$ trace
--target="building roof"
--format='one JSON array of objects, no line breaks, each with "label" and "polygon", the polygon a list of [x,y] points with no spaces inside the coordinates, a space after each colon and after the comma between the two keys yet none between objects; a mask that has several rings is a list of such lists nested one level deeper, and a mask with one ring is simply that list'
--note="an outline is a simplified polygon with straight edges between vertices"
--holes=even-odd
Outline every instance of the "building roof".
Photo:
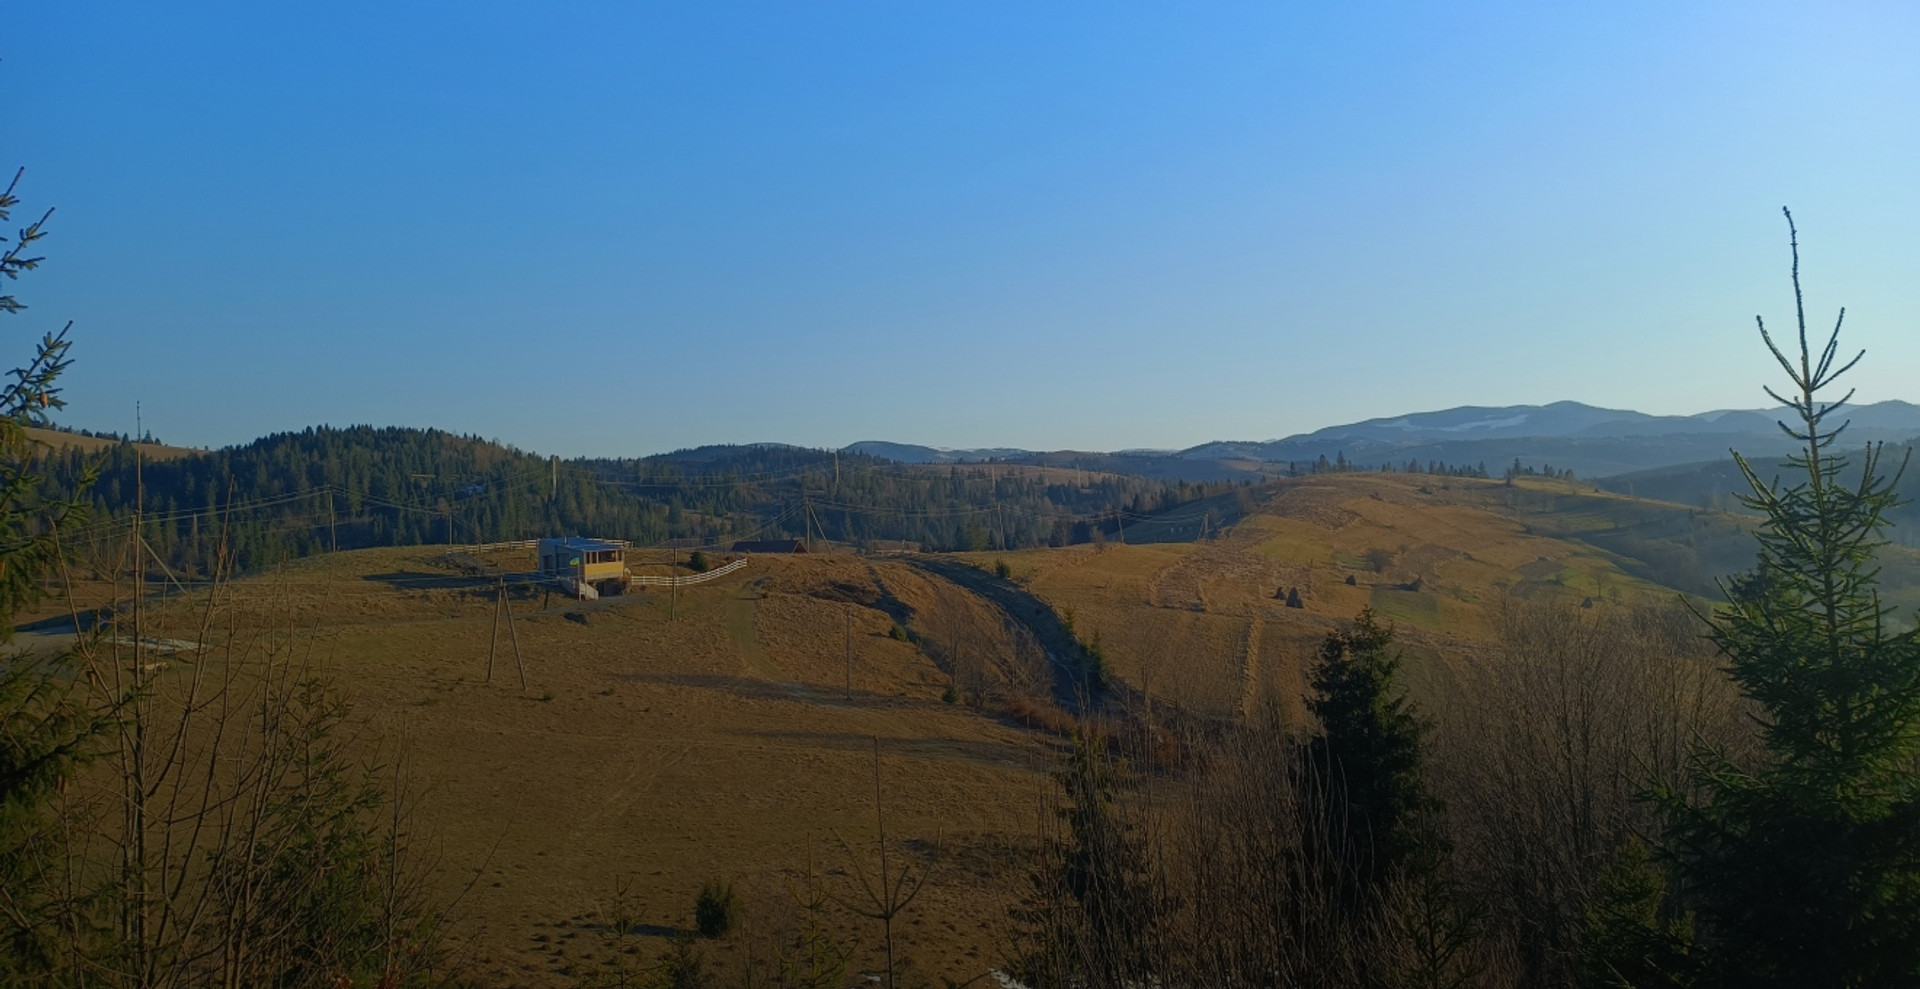
[{"label": "building roof", "polygon": [[610,551],[623,549],[626,545],[625,541],[602,540],[583,537],[558,537],[540,539],[541,549],[557,548],[569,551],[582,552]]}]

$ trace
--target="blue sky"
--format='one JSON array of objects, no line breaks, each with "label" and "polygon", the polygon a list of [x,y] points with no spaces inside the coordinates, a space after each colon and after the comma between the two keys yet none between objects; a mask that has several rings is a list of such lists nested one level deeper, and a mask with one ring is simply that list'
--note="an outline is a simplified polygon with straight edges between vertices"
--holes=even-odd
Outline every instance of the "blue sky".
[{"label": "blue sky", "polygon": [[25,207],[58,206],[44,266],[15,286],[31,310],[4,323],[16,340],[74,319],[69,424],[131,431],[135,401],[168,442],[215,446],[317,423],[433,425],[563,454],[639,454],[710,442],[778,441],[835,446],[858,440],[1098,449],[1270,438],[1344,421],[1461,405],[1579,401],[1665,414],[1761,405],[1770,370],[1751,317],[1791,322],[1783,203],[1800,222],[1808,300],[1823,326],[1846,304],[1861,400],[1919,399],[1920,335],[1920,9],[1908,4],[1486,4],[770,3],[764,4],[16,3],[0,18],[0,165],[26,165]]}]

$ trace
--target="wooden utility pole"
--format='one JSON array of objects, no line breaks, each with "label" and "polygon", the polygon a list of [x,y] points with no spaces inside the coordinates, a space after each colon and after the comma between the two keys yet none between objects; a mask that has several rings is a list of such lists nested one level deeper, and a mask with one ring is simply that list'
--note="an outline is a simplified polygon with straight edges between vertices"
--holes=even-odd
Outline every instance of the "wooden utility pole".
[{"label": "wooden utility pole", "polygon": [[852,607],[850,603],[845,608],[846,628],[846,649],[845,653],[846,687],[846,699],[851,702],[852,686],[852,647],[853,643],[852,620]]},{"label": "wooden utility pole", "polygon": [[502,607],[504,603],[504,578],[499,583],[496,596],[496,607],[493,615],[486,675],[486,682],[490,684],[493,675],[494,661],[497,649],[498,631]]},{"label": "wooden utility pole", "polygon": [[134,539],[132,545],[132,555],[136,562],[135,577],[135,594],[133,605],[135,632],[134,653],[136,670],[142,666],[141,641],[144,635],[142,608],[146,579],[146,559],[138,550],[144,542],[143,522],[144,500],[143,474],[144,452],[140,441],[143,434],[141,403],[136,400],[136,432],[134,449],[136,460],[136,502],[134,514]]},{"label": "wooden utility pole", "polygon": [[[136,498],[133,522],[133,538],[130,548],[135,564],[133,610],[135,632],[133,646],[135,671],[143,671],[141,654],[144,632],[142,607],[144,595],[146,559],[138,550],[144,541],[143,526],[144,495],[143,474],[144,451],[137,441],[141,428],[140,405],[136,401],[136,444],[134,448],[136,472]],[[136,678],[136,688],[140,686]]]},{"label": "wooden utility pole", "polygon": [[558,459],[557,454],[551,456],[550,500],[557,500],[557,477]]},{"label": "wooden utility pole", "polygon": [[338,552],[337,533],[337,515],[333,487],[329,485],[328,492],[330,543],[332,552]]},{"label": "wooden utility pole", "polygon": [[515,655],[517,669],[521,686],[524,693],[527,687],[524,665],[517,639],[517,631],[514,626],[512,613],[505,586],[503,577],[500,586],[500,595],[501,607],[505,614]]},{"label": "wooden utility pole", "polygon": [[[150,791],[147,775],[150,764],[145,746],[148,718],[136,716],[130,719],[128,759],[131,765],[129,780],[134,798],[128,801],[123,818],[130,846],[122,853],[133,877],[132,888],[127,890],[136,906],[127,924],[128,940],[144,949],[149,944],[148,931],[152,899],[149,883],[153,874],[148,865],[150,832],[148,817]],[[145,684],[149,671],[142,656],[145,634],[143,604],[146,560],[139,552],[142,541],[144,499],[143,476],[143,451],[138,441],[143,431],[139,405],[136,401],[136,496],[132,537],[129,548],[135,562],[132,608],[133,622],[133,661],[131,676],[136,705],[146,705]]]},{"label": "wooden utility pole", "polygon": [[146,580],[146,558],[138,550],[144,543],[143,519],[144,505],[143,469],[144,461],[144,450],[138,441],[142,432],[141,405],[136,401],[136,444],[134,448],[136,460],[136,502],[134,516],[133,558],[136,562],[134,610],[136,631],[134,645],[136,667],[141,663],[140,649],[141,638],[144,634],[142,622],[142,605]]}]

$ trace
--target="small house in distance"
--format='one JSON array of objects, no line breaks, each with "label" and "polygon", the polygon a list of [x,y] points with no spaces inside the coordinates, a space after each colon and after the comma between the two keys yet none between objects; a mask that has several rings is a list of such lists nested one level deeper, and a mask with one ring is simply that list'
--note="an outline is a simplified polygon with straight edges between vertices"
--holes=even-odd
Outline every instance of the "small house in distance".
[{"label": "small house in distance", "polygon": [[805,545],[801,540],[793,539],[781,540],[745,540],[734,543],[731,551],[735,553],[779,553],[786,554],[807,552]]},{"label": "small house in distance", "polygon": [[538,543],[539,572],[543,576],[555,579],[571,591],[583,597],[622,593],[627,584],[628,578],[624,555],[626,542],[575,537],[543,538]]}]

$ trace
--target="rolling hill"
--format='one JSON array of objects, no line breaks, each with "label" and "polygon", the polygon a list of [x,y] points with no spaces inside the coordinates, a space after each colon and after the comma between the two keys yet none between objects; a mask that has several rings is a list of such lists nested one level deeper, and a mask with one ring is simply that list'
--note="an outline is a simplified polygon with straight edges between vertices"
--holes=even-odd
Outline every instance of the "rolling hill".
[{"label": "rolling hill", "polygon": [[[1243,479],[1309,471],[1318,461],[1342,459],[1362,469],[1437,464],[1480,468],[1497,477],[1514,461],[1538,469],[1550,466],[1586,477],[1600,477],[1716,459],[1734,447],[1755,456],[1783,455],[1794,445],[1776,427],[1777,416],[1770,411],[1722,410],[1687,416],[1656,416],[1565,401],[1542,406],[1469,407],[1367,420],[1263,442],[1215,441],[1178,451],[1041,452],[1004,449],[946,450],[872,441],[849,448],[915,463],[997,460],[1013,463],[1043,463],[1164,478],[1195,480]],[[1920,434],[1920,407],[1898,400],[1851,408],[1851,441],[1905,442]]]},{"label": "rolling hill", "polygon": [[[437,837],[440,891],[460,903],[453,922],[477,969],[492,985],[567,986],[610,952],[599,916],[616,889],[636,890],[639,950],[651,956],[687,927],[694,892],[715,877],[734,881],[757,924],[790,923],[793,890],[813,881],[851,897],[856,863],[871,853],[876,757],[887,824],[930,890],[901,921],[903,944],[924,979],[973,980],[995,964],[1006,911],[1026,883],[1037,810],[1076,714],[1147,732],[1177,753],[1177,725],[1249,718],[1272,709],[1299,723],[1306,665],[1325,634],[1368,606],[1398,628],[1416,696],[1439,706],[1499,635],[1504,608],[1535,601],[1594,616],[1714,593],[1713,577],[1748,566],[1754,547],[1741,517],[1544,479],[1493,480],[1356,471],[1282,479],[1216,492],[1126,520],[1126,531],[1078,545],[950,554],[862,555],[849,551],[750,559],[744,569],[708,584],[578,603],[500,577],[531,565],[527,550],[480,551],[487,572],[432,545],[323,552],[226,585],[216,604],[191,583],[154,600],[145,634],[192,641],[211,617],[214,636],[288,629],[348,694],[370,735],[402,737],[419,792],[419,826]],[[1894,599],[1910,605],[1920,584],[1920,554],[1894,547],[1884,559]],[[1075,700],[1073,655],[1096,652],[1110,684],[1101,703]],[[639,566],[684,573],[681,550],[637,551]],[[746,934],[713,946],[716,965],[737,965],[754,942]],[[872,926],[844,906],[830,906],[837,929],[856,933]],[[78,605],[109,604],[106,582],[77,587]],[[858,948],[855,970],[871,970],[870,944]],[[51,601],[38,617],[64,615],[68,602]],[[512,624],[497,610],[504,585]]]},{"label": "rolling hill", "polygon": [[[92,519],[75,537],[106,555],[140,509],[144,536],[164,566],[184,575],[209,573],[223,551],[244,569],[338,548],[509,541],[549,535],[589,534],[641,543],[722,548],[742,539],[790,538],[862,545],[949,549],[1088,541],[1096,528],[1117,529],[1119,513],[1144,514],[1218,493],[1230,486],[1044,466],[899,464],[871,456],[772,444],[702,447],[642,458],[551,459],[478,437],[428,430],[359,426],[285,432],[217,451],[167,451],[121,442],[63,443],[54,447],[47,468],[49,496],[81,498]],[[98,480],[82,491],[80,479],[97,468]]]}]

